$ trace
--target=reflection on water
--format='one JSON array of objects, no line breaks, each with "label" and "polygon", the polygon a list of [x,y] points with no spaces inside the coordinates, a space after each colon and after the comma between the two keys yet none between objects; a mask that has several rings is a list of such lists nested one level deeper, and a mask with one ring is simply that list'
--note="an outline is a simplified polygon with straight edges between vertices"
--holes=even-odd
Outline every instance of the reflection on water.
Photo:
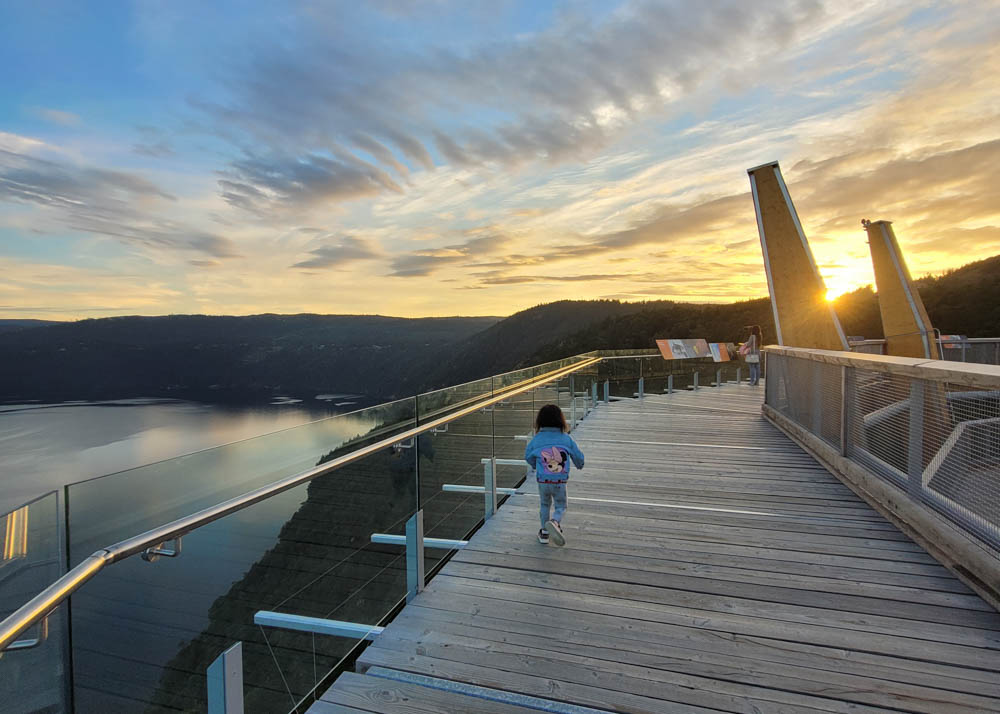
[{"label": "reflection on water", "polygon": [[0,404],[0,513],[5,513],[41,494],[73,482],[123,470],[279,430],[365,406],[356,395],[322,395],[351,403],[338,405],[328,399],[290,404],[246,406],[216,405],[160,399],[133,399],[110,402],[70,402],[58,404]]}]

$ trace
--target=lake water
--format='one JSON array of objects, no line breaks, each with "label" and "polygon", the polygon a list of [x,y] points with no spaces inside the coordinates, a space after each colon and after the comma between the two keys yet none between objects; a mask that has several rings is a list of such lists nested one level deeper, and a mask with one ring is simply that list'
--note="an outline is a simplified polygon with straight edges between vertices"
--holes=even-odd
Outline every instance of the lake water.
[{"label": "lake water", "polygon": [[308,402],[279,397],[272,405],[236,406],[156,399],[134,399],[109,402],[76,402],[56,404],[0,404],[0,514],[6,513],[33,498],[69,483],[112,473],[284,429],[333,415],[358,409],[369,403],[354,395],[319,395]]}]

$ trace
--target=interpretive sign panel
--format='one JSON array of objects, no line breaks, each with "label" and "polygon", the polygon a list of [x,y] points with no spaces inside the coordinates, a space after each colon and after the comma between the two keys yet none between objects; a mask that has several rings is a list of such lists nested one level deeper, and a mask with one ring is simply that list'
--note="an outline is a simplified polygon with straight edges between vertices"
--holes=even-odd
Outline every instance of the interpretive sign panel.
[{"label": "interpretive sign panel", "polygon": [[734,346],[729,343],[709,343],[709,346],[713,360],[716,362],[730,362],[731,356],[735,351]]},{"label": "interpretive sign panel", "polygon": [[706,340],[702,339],[661,339],[655,341],[665,360],[686,359],[711,356],[711,352]]}]

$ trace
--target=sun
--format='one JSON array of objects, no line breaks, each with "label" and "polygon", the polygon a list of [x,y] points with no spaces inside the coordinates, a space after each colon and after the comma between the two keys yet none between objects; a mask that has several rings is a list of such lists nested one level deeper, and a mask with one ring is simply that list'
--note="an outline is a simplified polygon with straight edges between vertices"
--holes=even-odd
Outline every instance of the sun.
[{"label": "sun", "polygon": [[825,294],[825,300],[828,302],[834,302],[844,293],[839,292],[834,289],[828,289]]}]

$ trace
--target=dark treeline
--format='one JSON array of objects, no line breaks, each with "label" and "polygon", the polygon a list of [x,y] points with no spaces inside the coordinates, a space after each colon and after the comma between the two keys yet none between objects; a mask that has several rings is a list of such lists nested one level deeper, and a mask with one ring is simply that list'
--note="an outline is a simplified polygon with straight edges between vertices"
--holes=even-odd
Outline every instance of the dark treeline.
[{"label": "dark treeline", "polygon": [[[714,342],[742,340],[747,325],[760,324],[765,342],[774,342],[773,316],[768,298],[725,304],[696,304],[667,301],[624,303],[615,300],[561,301],[537,306],[507,317],[403,319],[376,316],[262,315],[243,317],[176,316],[107,318],[34,326],[0,334],[0,401],[175,397],[212,401],[265,399],[278,393],[308,398],[324,392],[362,393],[375,398],[401,397],[595,349],[650,348],[656,338],[704,338]],[[981,337],[1000,336],[1000,259],[999,255],[917,283],[933,324],[944,333]],[[834,305],[847,335],[882,338],[877,296],[869,286],[840,297]]]}]

